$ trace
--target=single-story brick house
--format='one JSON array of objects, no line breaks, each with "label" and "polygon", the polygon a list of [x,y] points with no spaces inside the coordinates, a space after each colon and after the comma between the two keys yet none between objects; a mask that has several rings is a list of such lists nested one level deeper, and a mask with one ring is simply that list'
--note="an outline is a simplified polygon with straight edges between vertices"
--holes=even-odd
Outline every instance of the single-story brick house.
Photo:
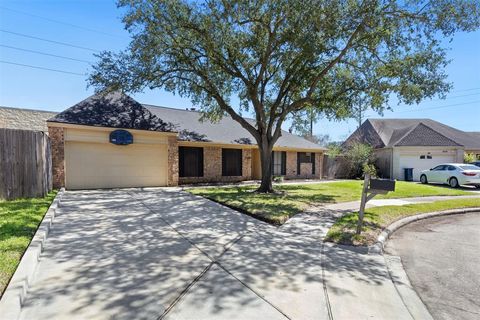
[{"label": "single-story brick house", "polygon": [[404,168],[413,168],[413,180],[418,182],[421,171],[429,169],[441,163],[463,163],[465,153],[474,153],[480,160],[480,134],[476,132],[465,132],[430,119],[367,119],[358,129],[347,138],[343,145],[347,147],[357,142],[368,144],[374,147],[377,158],[377,166],[382,177],[404,180]]},{"label": "single-story brick house", "polygon": [[[261,178],[260,160],[258,148],[253,137],[235,121],[229,117],[225,117],[217,123],[201,120],[201,113],[192,109],[185,110],[141,104],[123,93],[114,92],[106,94],[96,94],[56,115],[47,121],[49,135],[52,143],[52,155],[54,182],[55,187],[64,186],[69,189],[157,186],[174,186],[180,184],[202,182],[231,182]],[[273,174],[284,176],[288,179],[301,178],[321,179],[324,148],[293,134],[284,131],[274,147],[273,162]]]}]

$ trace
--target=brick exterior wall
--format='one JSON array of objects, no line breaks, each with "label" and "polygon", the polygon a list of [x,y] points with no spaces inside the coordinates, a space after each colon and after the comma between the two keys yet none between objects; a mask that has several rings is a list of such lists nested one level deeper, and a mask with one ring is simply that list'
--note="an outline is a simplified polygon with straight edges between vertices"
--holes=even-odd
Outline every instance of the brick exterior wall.
[{"label": "brick exterior wall", "polygon": [[[236,176],[226,177],[222,176],[222,147],[203,147],[204,157],[204,177],[179,177],[179,158],[177,137],[168,137],[168,173],[167,182],[168,186],[176,186],[180,184],[184,184],[208,182],[235,182],[253,179],[252,174],[252,160],[253,149],[242,149],[242,176]],[[54,188],[65,187],[65,151],[64,128],[58,127],[49,127],[48,130],[51,141],[52,159],[53,184]],[[301,175],[297,175],[297,152],[288,151],[286,154],[286,174],[285,178],[289,179],[308,178],[321,178],[323,162],[323,153],[315,153],[316,168],[316,175],[308,174],[311,170],[311,164],[301,164]]]},{"label": "brick exterior wall", "polygon": [[292,179],[299,178],[297,175],[297,152],[293,152],[290,151],[286,152],[286,176],[284,176],[288,179]]},{"label": "brick exterior wall", "polygon": [[179,177],[179,183],[183,184],[209,182],[234,182],[248,180],[252,179],[252,149],[242,149],[242,176],[238,176],[226,177],[222,176],[222,148],[218,147],[203,147],[204,159],[204,177]]},{"label": "brick exterior wall", "polygon": [[301,163],[300,168],[300,174],[297,174],[297,152],[291,151],[286,152],[286,174],[285,179],[301,179],[305,178],[312,179],[319,179],[322,177],[323,165],[323,153],[319,152],[315,153],[315,175],[311,174],[312,170],[312,163]]},{"label": "brick exterior wall", "polygon": [[56,188],[60,188],[65,186],[65,159],[64,151],[65,147],[64,138],[64,128],[56,127],[49,127],[48,130],[51,141],[52,163],[53,187]]},{"label": "brick exterior wall", "polygon": [[30,130],[48,132],[46,119],[47,120],[53,117],[58,113],[54,112],[51,112],[35,110],[22,109],[16,108],[0,107],[0,127],[4,128]]},{"label": "brick exterior wall", "polygon": [[177,186],[179,182],[179,163],[178,144],[177,137],[169,136],[168,139],[168,180],[167,182],[168,186]]}]

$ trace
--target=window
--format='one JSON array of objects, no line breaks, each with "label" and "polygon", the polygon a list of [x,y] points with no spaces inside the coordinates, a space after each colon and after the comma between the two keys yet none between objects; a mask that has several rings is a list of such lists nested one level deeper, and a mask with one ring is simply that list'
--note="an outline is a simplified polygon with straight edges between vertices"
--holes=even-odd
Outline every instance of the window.
[{"label": "window", "polygon": [[432,156],[431,155],[427,155],[427,159],[432,159]]},{"label": "window", "polygon": [[447,168],[448,171],[454,171],[457,169],[453,166],[449,165]]},{"label": "window", "polygon": [[282,151],[282,152],[273,151],[275,152],[272,152],[272,172],[274,176],[286,175],[286,152]]},{"label": "window", "polygon": [[297,175],[300,175],[300,171],[301,163],[312,163],[312,174],[315,174],[315,153],[303,152],[298,152],[297,155]]},{"label": "window", "polygon": [[203,148],[197,147],[179,147],[179,177],[203,177]]},{"label": "window", "polygon": [[441,171],[446,170],[446,166],[444,165],[440,165],[432,169],[432,171]]},{"label": "window", "polygon": [[420,158],[421,159],[425,159],[425,155],[421,155]]},{"label": "window", "polygon": [[222,176],[242,176],[242,149],[222,149]]}]

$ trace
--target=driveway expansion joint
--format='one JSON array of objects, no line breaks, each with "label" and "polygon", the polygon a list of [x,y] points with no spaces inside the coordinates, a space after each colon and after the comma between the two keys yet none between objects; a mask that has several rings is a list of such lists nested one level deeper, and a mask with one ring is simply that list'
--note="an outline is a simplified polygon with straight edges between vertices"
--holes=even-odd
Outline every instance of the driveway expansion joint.
[{"label": "driveway expansion joint", "polygon": [[[156,320],[161,320],[165,318],[182,299],[182,298],[186,296],[192,287],[202,279],[212,267],[214,265],[216,265],[236,280],[243,286],[249,290],[262,300],[272,307],[285,317],[286,319],[291,320],[283,311],[266,299],[252,288],[235,276],[218,261],[223,256],[237,243],[248,234],[253,234],[254,230],[248,230],[233,239],[224,245],[224,250],[215,258],[211,256],[196,245],[196,243],[187,238],[167,221],[159,215],[156,211],[146,204],[140,199],[136,197],[139,202],[152,213],[157,214],[160,219],[170,228],[179,235],[203,254],[211,261],[207,267],[196,277],[191,281]],[[135,194],[130,193],[134,198]]]}]

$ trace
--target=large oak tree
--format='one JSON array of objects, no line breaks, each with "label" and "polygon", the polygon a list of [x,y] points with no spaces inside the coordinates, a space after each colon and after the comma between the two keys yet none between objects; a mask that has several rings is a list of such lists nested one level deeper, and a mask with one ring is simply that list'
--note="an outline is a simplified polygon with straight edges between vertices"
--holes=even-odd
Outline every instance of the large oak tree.
[{"label": "large oak tree", "polygon": [[[330,118],[350,117],[352,107],[361,93],[372,110],[380,111],[387,107],[389,98],[395,95],[399,103],[413,104],[436,95],[443,96],[451,86],[446,80],[444,68],[448,62],[443,44],[458,31],[472,31],[480,26],[479,1],[443,0],[428,1],[392,0],[269,0],[244,1],[230,0],[217,1],[167,0],[121,0],[118,5],[126,10],[123,20],[133,40],[125,51],[117,53],[103,52],[88,81],[99,90],[111,90],[122,89],[128,92],[138,92],[148,88],[162,88],[189,98],[213,121],[227,114],[252,134],[259,146],[262,169],[262,182],[258,192],[271,192],[271,151],[281,134],[281,125],[291,116],[300,116],[305,110],[314,111]],[[243,113],[254,114],[255,125],[243,118]]]}]

